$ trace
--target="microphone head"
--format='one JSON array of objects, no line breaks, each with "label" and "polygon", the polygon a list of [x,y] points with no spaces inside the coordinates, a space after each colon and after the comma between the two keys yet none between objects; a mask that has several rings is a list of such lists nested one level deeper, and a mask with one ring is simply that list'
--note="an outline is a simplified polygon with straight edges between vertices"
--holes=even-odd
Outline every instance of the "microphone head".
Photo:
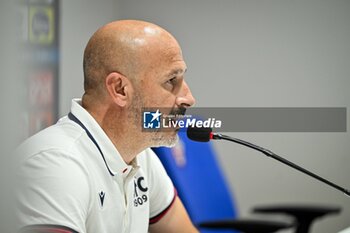
[{"label": "microphone head", "polygon": [[192,140],[195,141],[202,142],[206,142],[210,141],[211,137],[212,129],[208,127],[200,127],[202,128],[196,127],[189,127],[187,130],[187,137]]}]

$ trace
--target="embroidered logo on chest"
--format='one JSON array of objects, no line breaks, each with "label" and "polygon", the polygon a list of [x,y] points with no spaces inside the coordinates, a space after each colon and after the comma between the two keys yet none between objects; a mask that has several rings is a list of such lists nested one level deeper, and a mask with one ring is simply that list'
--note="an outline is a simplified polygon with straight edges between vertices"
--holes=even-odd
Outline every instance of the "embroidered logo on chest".
[{"label": "embroidered logo on chest", "polygon": [[145,183],[146,183],[144,177],[140,177],[136,178],[135,176],[134,183],[134,206],[137,207],[142,205],[148,201],[148,197],[147,194],[148,188]]}]

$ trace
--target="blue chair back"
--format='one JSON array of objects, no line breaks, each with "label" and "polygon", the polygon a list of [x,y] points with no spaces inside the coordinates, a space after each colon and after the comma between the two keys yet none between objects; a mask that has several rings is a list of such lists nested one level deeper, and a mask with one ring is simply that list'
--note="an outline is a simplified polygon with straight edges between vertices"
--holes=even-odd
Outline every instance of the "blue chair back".
[{"label": "blue chair back", "polygon": [[[153,148],[163,164],[174,184],[179,196],[188,212],[190,217],[194,224],[212,220],[232,219],[236,217],[234,202],[217,160],[215,153],[210,142],[208,143],[195,142],[188,139],[185,132],[179,132],[179,142],[175,147],[171,148],[159,147],[161,148]],[[224,230],[206,230],[202,229],[200,233],[224,233],[228,232],[232,233],[236,231]]]}]

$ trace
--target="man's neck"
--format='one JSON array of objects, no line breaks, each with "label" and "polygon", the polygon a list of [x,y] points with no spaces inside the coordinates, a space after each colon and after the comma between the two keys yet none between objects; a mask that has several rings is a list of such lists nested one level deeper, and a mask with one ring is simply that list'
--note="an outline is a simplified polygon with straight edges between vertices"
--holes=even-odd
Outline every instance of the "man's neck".
[{"label": "man's neck", "polygon": [[[116,116],[114,113],[112,117],[111,114],[93,112],[88,110],[90,114],[97,122],[106,134],[120,154],[124,161],[129,165],[135,157],[142,151],[147,147],[143,146],[141,142],[145,140],[142,138],[140,138],[140,135],[134,125],[130,125],[126,117],[117,114]],[[126,122],[123,124],[116,124],[115,122],[117,118],[119,122]]]}]

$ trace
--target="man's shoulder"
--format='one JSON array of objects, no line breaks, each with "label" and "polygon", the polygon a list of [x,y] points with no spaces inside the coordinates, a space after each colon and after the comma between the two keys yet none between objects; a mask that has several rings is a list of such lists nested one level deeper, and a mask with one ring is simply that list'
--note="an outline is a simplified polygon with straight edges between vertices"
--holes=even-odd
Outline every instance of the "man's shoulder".
[{"label": "man's shoulder", "polygon": [[45,151],[54,150],[58,151],[60,150],[68,152],[73,149],[76,144],[81,138],[85,131],[80,127],[73,122],[70,121],[65,118],[61,118],[56,124],[46,128],[25,140],[16,150],[15,154],[23,159],[28,158],[35,154]]},{"label": "man's shoulder", "polygon": [[147,148],[147,149],[141,152],[137,157],[138,164],[145,170],[149,172],[151,171],[149,170],[157,170],[161,168],[162,166],[162,165],[158,157],[155,153],[151,148]]},{"label": "man's shoulder", "polygon": [[137,155],[137,159],[138,163],[148,163],[156,158],[157,156],[154,151],[150,148],[148,148],[144,150],[139,154]]}]

